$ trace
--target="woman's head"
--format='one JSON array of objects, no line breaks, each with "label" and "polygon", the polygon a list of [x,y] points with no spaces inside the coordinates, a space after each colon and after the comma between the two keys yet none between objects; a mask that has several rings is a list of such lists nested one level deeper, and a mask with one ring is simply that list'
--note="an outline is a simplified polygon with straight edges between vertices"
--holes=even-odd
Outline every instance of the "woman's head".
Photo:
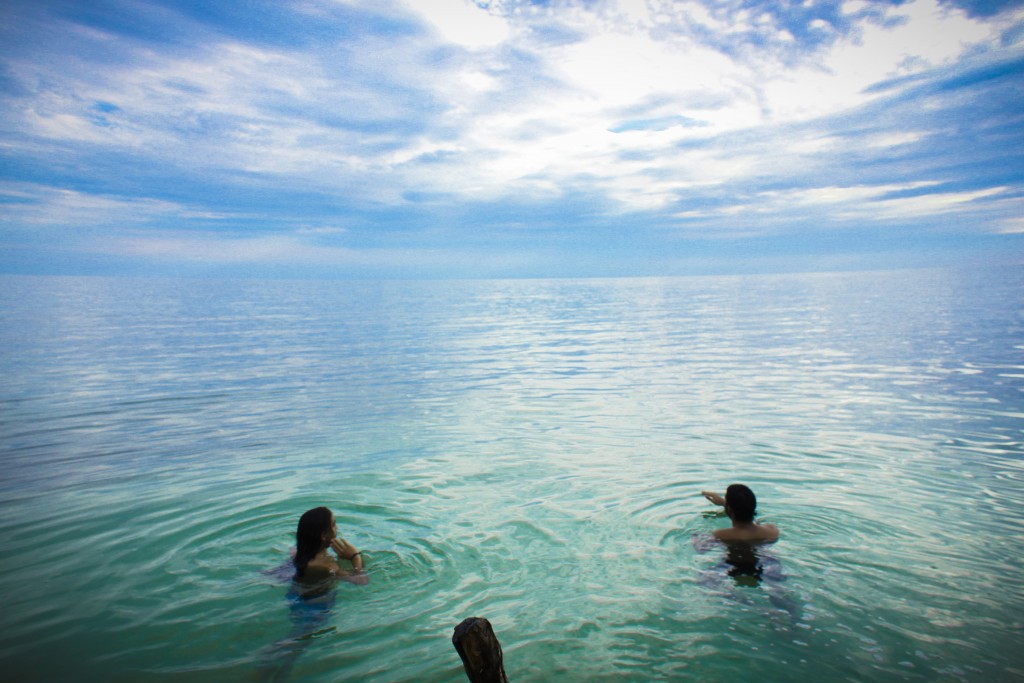
[{"label": "woman's head", "polygon": [[297,576],[301,576],[312,559],[329,545],[331,540],[336,536],[336,527],[333,513],[326,507],[318,507],[305,512],[299,519],[296,534],[296,552],[294,560]]},{"label": "woman's head", "polygon": [[726,502],[726,509],[732,519],[737,522],[752,522],[756,512],[756,498],[753,492],[746,486],[742,484],[732,484],[727,489],[725,498]]}]

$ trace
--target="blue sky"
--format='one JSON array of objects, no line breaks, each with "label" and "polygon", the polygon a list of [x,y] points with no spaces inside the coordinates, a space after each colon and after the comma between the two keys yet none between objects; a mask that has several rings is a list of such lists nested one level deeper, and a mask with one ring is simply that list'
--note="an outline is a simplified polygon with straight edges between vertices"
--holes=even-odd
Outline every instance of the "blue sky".
[{"label": "blue sky", "polygon": [[0,273],[219,275],[266,277],[493,277],[658,275],[1022,263],[1024,252],[1024,3],[1003,1],[803,2],[593,0],[589,1],[333,0],[198,2],[6,0],[0,7]]}]

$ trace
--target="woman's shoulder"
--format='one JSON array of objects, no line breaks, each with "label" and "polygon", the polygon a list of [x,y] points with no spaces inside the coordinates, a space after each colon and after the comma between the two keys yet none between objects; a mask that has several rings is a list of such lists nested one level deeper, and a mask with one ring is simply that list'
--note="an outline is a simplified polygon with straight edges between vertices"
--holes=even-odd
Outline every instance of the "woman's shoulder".
[{"label": "woman's shoulder", "polygon": [[334,560],[328,557],[318,557],[311,560],[307,565],[304,573],[308,575],[324,575],[331,574],[335,575],[340,573],[340,567]]}]

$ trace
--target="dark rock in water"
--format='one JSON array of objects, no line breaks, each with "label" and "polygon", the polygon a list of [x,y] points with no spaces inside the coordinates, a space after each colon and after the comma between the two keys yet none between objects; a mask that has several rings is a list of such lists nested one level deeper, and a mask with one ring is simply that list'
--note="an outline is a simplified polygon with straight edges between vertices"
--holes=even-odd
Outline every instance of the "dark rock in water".
[{"label": "dark rock in water", "polygon": [[508,683],[503,666],[503,656],[500,644],[489,621],[484,618],[472,617],[466,619],[455,628],[452,641],[463,662],[466,673],[471,683]]}]

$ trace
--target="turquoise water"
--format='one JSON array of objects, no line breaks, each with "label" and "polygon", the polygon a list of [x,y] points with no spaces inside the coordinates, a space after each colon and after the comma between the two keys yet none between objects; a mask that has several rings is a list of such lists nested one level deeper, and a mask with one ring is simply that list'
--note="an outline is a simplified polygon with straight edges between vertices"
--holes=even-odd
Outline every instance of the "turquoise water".
[{"label": "turquoise water", "polygon": [[[1011,681],[1024,676],[1024,576],[1019,565],[1024,545],[1024,271],[937,271],[667,279],[430,282],[277,282],[7,277],[0,279],[0,592],[0,667],[4,679],[42,681],[465,681],[449,638],[463,617],[487,616],[503,644],[510,681],[612,681]],[[338,585],[329,608],[311,615],[290,608],[287,585],[269,571],[287,559],[298,514],[322,503],[334,509],[343,535],[365,552],[370,585]],[[698,493],[738,481],[748,483],[759,495],[761,518],[781,526],[782,540],[761,550],[762,578],[730,577],[726,551],[705,538],[725,522]]]}]

